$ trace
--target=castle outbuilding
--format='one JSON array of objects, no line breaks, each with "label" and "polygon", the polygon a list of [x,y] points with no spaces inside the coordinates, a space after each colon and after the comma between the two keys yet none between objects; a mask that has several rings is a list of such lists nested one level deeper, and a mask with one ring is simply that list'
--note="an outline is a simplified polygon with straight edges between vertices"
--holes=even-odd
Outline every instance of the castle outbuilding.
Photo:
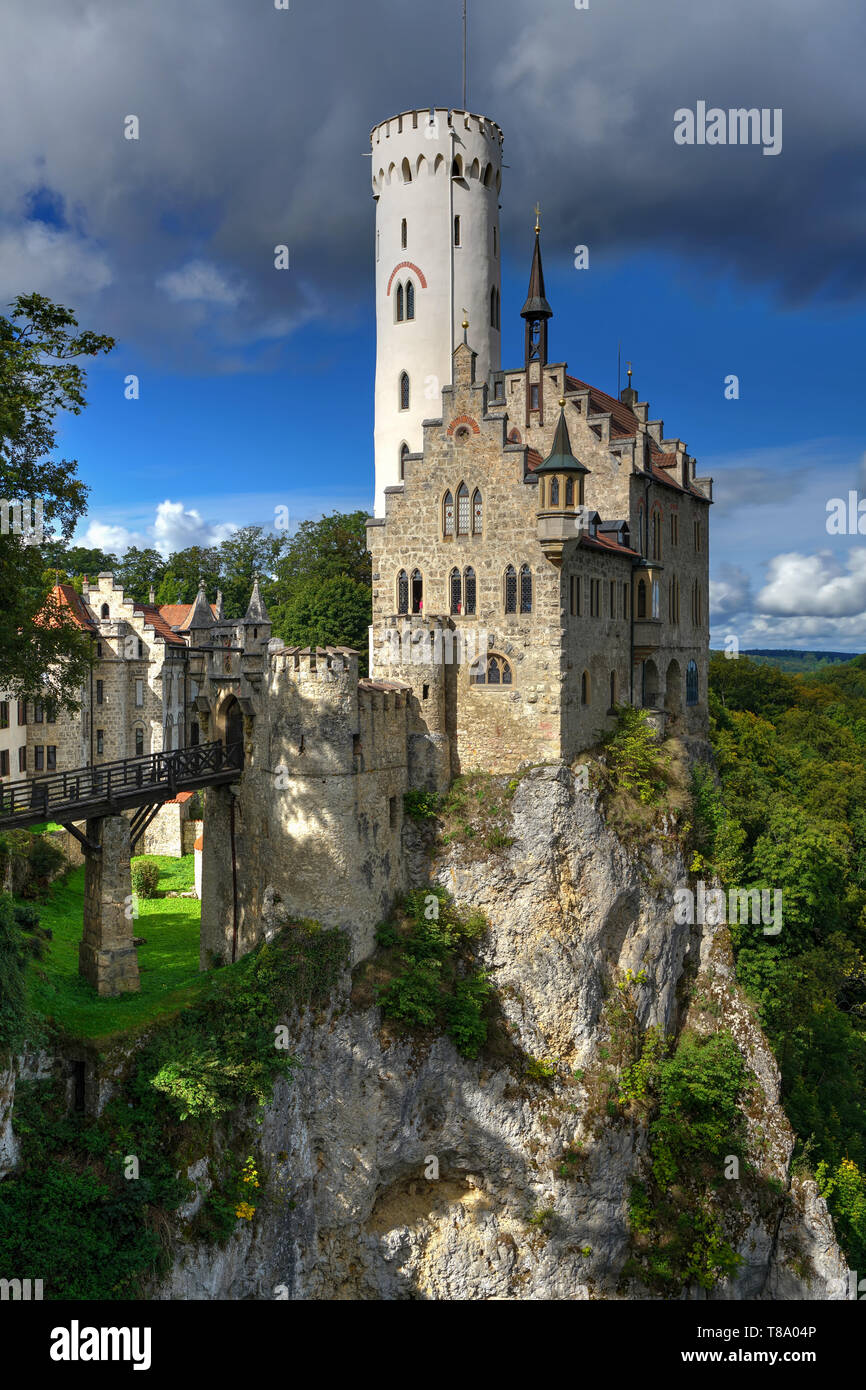
[{"label": "castle outbuilding", "polygon": [[[613,724],[618,704],[646,706],[658,727],[701,739],[707,733],[709,508],[713,490],[680,439],[668,436],[630,384],[615,398],[571,374],[566,363],[550,361],[549,332],[554,313],[545,290],[540,229],[536,222],[524,319],[523,363],[500,369],[498,190],[503,136],[494,122],[468,112],[405,112],[372,132],[377,261],[376,515],[367,524],[373,560],[372,675],[412,684],[419,727],[431,735],[416,774],[431,785],[470,768],[507,771],[524,762],[576,757]],[[404,296],[402,317],[390,298],[398,282]],[[412,315],[406,317],[407,285],[412,285]],[[419,423],[419,394],[428,409]]]}]

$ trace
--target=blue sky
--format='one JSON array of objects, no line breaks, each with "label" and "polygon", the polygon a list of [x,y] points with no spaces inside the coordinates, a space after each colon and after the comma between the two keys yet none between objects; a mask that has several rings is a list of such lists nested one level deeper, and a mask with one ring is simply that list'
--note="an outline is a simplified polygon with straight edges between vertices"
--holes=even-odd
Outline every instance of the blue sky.
[{"label": "blue sky", "polygon": [[[365,150],[373,123],[417,103],[459,101],[459,3],[428,7],[326,0],[278,14],[217,0],[138,7],[129,0],[47,0],[41,18],[22,0],[12,0],[0,20],[10,79],[0,94],[0,119],[9,135],[0,154],[0,287],[3,299],[33,287],[74,306],[83,324],[117,336],[116,352],[91,370],[88,410],[65,424],[61,444],[93,491],[81,535],[111,550],[131,541],[169,546],[217,539],[234,525],[272,525],[275,506],[287,506],[294,522],[334,509],[369,508],[372,500],[373,208]],[[579,14],[559,0],[476,0],[472,7],[471,106],[500,121],[505,134],[503,364],[519,364],[534,201],[541,201],[553,358],[607,391],[615,390],[618,341],[642,398],[716,480],[711,549],[713,642],[735,633],[743,646],[820,646],[854,651],[866,646],[866,564],[862,537],[827,535],[826,501],[866,487],[861,401],[866,287],[863,258],[865,165],[856,55],[866,24],[854,0],[827,0],[819,30],[806,0],[767,0],[760,14],[745,0],[708,14],[678,0],[614,0]],[[681,149],[672,140],[674,109],[702,100],[783,109],[785,138],[780,156],[766,159],[759,148]],[[291,247],[291,271],[274,274],[271,248],[283,240]],[[141,117],[141,140],[124,142],[119,130],[129,111]],[[45,61],[18,89],[37,38]],[[572,247],[589,245],[590,269],[574,270]],[[140,378],[140,400],[124,400],[124,377]],[[724,399],[724,379],[739,377],[739,400]]]}]

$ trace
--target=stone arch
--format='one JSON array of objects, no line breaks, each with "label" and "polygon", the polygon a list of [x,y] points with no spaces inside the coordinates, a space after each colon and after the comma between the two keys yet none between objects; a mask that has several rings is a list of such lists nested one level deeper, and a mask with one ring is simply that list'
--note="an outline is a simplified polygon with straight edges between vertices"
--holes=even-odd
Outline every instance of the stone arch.
[{"label": "stone arch", "polygon": [[485,167],[482,178],[482,182],[485,187],[491,187],[492,175],[493,168],[492,164],[488,162]]},{"label": "stone arch", "polygon": [[416,176],[420,177],[422,170],[426,169],[429,174],[428,164],[428,161],[425,155],[422,154],[418,156],[416,167]]},{"label": "stone arch", "polygon": [[681,714],[683,702],[683,677],[680,665],[676,659],[672,659],[668,665],[665,680],[665,690],[664,709],[671,718],[675,718]]},{"label": "stone arch", "polygon": [[240,705],[234,693],[228,693],[218,702],[214,716],[214,737],[221,740],[226,749],[240,745],[240,766],[243,767],[245,758],[244,716]]},{"label": "stone arch", "polygon": [[402,162],[401,173],[403,183],[408,183],[412,182],[412,173],[410,163],[408,157],[405,157]]},{"label": "stone arch", "polygon": [[389,166],[387,173],[387,182],[390,186],[394,175],[396,171],[396,165],[393,161]]},{"label": "stone arch", "polygon": [[481,168],[480,161],[476,156],[470,168],[469,177],[473,179],[480,179],[481,173]]},{"label": "stone arch", "polygon": [[642,682],[642,705],[646,708],[656,708],[659,700],[659,675],[658,668],[654,660],[649,659],[644,662]]}]

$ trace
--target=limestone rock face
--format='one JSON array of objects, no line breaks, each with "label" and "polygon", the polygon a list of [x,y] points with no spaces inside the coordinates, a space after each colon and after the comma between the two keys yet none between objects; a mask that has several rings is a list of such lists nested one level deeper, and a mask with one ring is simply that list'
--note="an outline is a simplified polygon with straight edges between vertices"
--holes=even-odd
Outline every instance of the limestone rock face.
[{"label": "limestone rock face", "polygon": [[[607,1112],[603,1062],[611,1040],[605,1001],[631,970],[636,1017],[641,1027],[730,1029],[759,1085],[749,1112],[750,1158],[779,1195],[761,1202],[744,1195],[736,1244],[745,1259],[736,1277],[708,1296],[729,1299],[841,1299],[847,1297],[847,1272],[823,1201],[812,1184],[789,1178],[792,1133],[778,1101],[779,1072],[754,1017],[736,990],[725,930],[676,924],[672,891],[687,878],[674,840],[638,857],[607,828],[596,802],[566,766],[540,767],[523,776],[512,802],[514,844],[483,860],[454,847],[433,866],[433,876],[461,902],[484,911],[491,926],[481,951],[503,1011],[490,1046],[478,1061],[463,1060],[446,1038],[423,1044],[383,1032],[378,1010],[353,1008],[346,989],[326,1015],[291,1020],[298,1067],[292,1080],[279,1083],[261,1129],[260,1170],[266,1178],[259,1210],[222,1251],[184,1243],[172,1273],[153,1293],[158,1298],[578,1299],[646,1297],[646,1291],[622,1277],[630,1242],[627,1208],[630,1184],[647,1150],[646,1129],[637,1117]],[[539,1080],[526,1076],[526,1056],[537,1060]],[[201,1164],[191,1176],[208,1181]],[[708,1297],[696,1288],[684,1297]]]}]

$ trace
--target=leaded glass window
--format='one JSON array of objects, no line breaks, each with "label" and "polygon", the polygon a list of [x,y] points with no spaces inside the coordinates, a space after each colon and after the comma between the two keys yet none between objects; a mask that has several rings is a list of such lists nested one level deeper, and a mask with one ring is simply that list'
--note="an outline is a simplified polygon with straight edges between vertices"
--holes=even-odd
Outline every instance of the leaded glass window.
[{"label": "leaded glass window", "polygon": [[506,613],[516,613],[517,609],[517,575],[514,566],[510,565],[506,568],[505,575],[504,606]]},{"label": "leaded glass window", "polygon": [[453,497],[450,491],[446,492],[443,504],[443,532],[446,537],[454,536],[454,506]]},{"label": "leaded glass window", "polygon": [[470,519],[470,508],[469,491],[465,484],[461,483],[458,494],[457,535],[465,535],[469,534]]},{"label": "leaded glass window", "polygon": [[405,570],[401,570],[398,575],[397,587],[398,609],[399,614],[408,614],[409,592],[409,586],[407,574]]},{"label": "leaded glass window", "polygon": [[483,530],[483,500],[481,492],[477,488],[473,495],[472,516],[472,527],[474,535],[480,535]]},{"label": "leaded glass window", "polygon": [[469,567],[464,571],[464,612],[467,614],[475,614],[476,608],[476,576],[473,568]]},{"label": "leaded glass window", "polygon": [[451,614],[460,614],[462,605],[462,585],[460,572],[456,569],[451,571],[450,580],[450,610]]},{"label": "leaded glass window", "polygon": [[531,571],[528,565],[524,565],[521,569],[520,574],[520,612],[524,614],[532,613],[532,578]]}]

